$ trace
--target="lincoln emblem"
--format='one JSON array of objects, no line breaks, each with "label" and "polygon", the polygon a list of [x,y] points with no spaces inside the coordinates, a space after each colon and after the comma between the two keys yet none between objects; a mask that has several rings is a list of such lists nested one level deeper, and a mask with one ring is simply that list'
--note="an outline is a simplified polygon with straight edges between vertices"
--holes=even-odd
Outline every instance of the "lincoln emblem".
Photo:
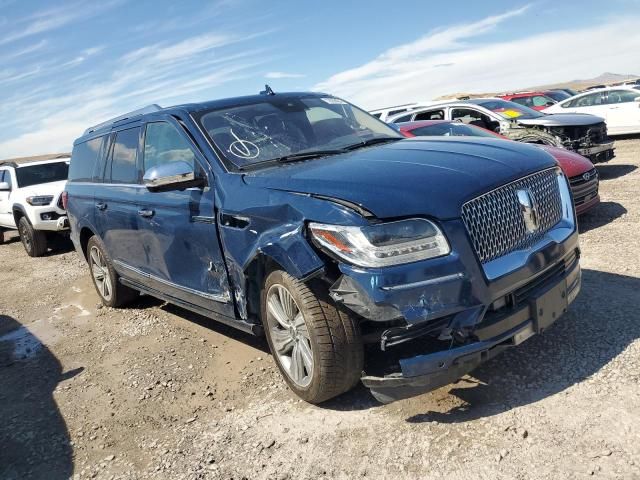
[{"label": "lincoln emblem", "polygon": [[529,189],[517,190],[517,197],[521,207],[521,210],[527,231],[531,233],[536,231],[539,227],[538,222],[538,213],[535,206],[535,201],[533,195]]}]

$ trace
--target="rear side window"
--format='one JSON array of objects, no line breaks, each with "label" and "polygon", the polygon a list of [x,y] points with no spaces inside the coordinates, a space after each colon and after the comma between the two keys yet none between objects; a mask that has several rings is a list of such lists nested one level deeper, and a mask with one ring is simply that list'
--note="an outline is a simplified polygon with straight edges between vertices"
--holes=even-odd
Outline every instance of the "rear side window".
[{"label": "rear side window", "polygon": [[416,115],[415,118],[416,121],[421,120],[444,120],[444,110],[438,109],[440,110],[434,110],[422,112]]},{"label": "rear side window", "polygon": [[140,176],[137,164],[137,156],[139,140],[140,127],[117,132],[112,152],[112,158],[110,172],[110,183],[134,184],[139,183]]},{"label": "rear side window", "polygon": [[85,182],[92,181],[94,175],[94,171],[97,160],[101,151],[104,137],[99,137],[82,143],[78,144],[73,147],[72,155],[69,170],[69,182]]},{"label": "rear side window", "polygon": [[408,114],[395,119],[394,121],[393,119],[393,123],[399,123],[403,122],[410,121],[413,115],[414,114]]},{"label": "rear side window", "polygon": [[195,168],[195,155],[188,142],[174,126],[165,122],[158,122],[154,123],[149,123],[146,128],[144,151],[144,172],[155,166],[172,162],[183,161]]},{"label": "rear side window", "polygon": [[608,104],[623,103],[632,102],[638,97],[640,97],[640,91],[635,92],[630,90],[612,90],[608,92],[607,103]]}]

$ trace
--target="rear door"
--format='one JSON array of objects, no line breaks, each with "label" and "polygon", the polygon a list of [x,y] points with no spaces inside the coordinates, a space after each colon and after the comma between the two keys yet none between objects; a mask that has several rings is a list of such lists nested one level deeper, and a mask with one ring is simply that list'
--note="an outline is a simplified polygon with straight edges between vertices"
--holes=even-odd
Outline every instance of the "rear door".
[{"label": "rear door", "polygon": [[143,189],[139,200],[141,213],[139,217],[140,233],[138,240],[143,250],[143,264],[141,268],[148,274],[154,287],[166,294],[193,304],[230,316],[234,316],[226,269],[219,240],[215,212],[214,180],[206,162],[197,147],[179,123],[173,117],[168,116],[146,124],[143,134],[143,171],[155,166],[176,161],[183,161],[193,166],[196,172],[208,177],[208,185],[203,188],[192,188],[163,192],[153,192]]},{"label": "rear door", "polygon": [[94,203],[98,233],[104,243],[117,271],[124,276],[140,281],[144,281],[144,275],[141,275],[141,268],[144,262],[144,250],[140,241],[139,228],[139,199],[142,186],[142,179],[139,156],[141,131],[140,125],[113,133],[103,176],[103,183],[95,186]]},{"label": "rear door", "polygon": [[634,100],[640,96],[640,91],[624,90],[612,90],[607,93],[605,101],[607,107],[606,114],[606,121],[609,133],[627,133],[640,131],[640,104]]}]

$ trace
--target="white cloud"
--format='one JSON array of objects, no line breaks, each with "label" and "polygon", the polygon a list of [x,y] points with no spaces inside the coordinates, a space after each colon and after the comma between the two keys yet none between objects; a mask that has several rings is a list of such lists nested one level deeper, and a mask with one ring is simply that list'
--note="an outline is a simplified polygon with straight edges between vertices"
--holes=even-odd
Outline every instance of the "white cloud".
[{"label": "white cloud", "polygon": [[273,71],[265,74],[265,78],[272,79],[286,79],[303,78],[307,75],[295,73],[290,73],[277,71]]},{"label": "white cloud", "polygon": [[110,0],[110,1],[91,3],[73,3],[62,6],[58,6],[36,12],[25,18],[15,21],[20,27],[7,32],[2,36],[0,36],[0,45],[7,44],[28,37],[60,28],[78,21],[90,18],[118,5],[124,0]]},{"label": "white cloud", "polygon": [[[196,93],[214,89],[221,85],[248,77],[253,69],[261,68],[272,59],[263,48],[228,50],[228,46],[247,39],[228,35],[194,35],[174,44],[152,44],[127,53],[112,61],[78,75],[70,74],[69,68],[83,63],[87,56],[98,54],[102,47],[93,47],[68,60],[52,59],[46,64],[23,68],[19,71],[12,69],[0,70],[0,84],[47,73],[58,67],[65,81],[56,81],[53,77],[43,85],[18,89],[12,96],[0,102],[0,117],[7,119],[0,134],[0,158],[33,155],[55,151],[69,151],[73,142],[88,126],[150,103],[166,105],[183,102]],[[9,131],[13,136],[7,139]]]},{"label": "white cloud", "polygon": [[[501,91],[580,78],[588,78],[606,71],[625,73],[630,69],[639,68],[640,32],[637,27],[640,18],[602,19],[598,25],[586,28],[570,29],[517,38],[502,42],[482,43],[479,35],[498,28],[505,20],[524,13],[523,8],[476,22],[452,27],[431,33],[411,43],[391,48],[366,64],[335,74],[312,88],[339,95],[369,109],[435,98],[447,93],[466,92]],[[625,40],[621,48],[621,34]]]}]

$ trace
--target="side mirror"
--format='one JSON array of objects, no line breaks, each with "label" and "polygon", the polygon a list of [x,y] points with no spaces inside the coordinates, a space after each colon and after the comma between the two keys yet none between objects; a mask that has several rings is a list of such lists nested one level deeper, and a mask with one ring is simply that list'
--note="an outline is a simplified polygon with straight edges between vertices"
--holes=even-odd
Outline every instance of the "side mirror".
[{"label": "side mirror", "polygon": [[149,191],[155,192],[177,190],[195,187],[203,186],[204,182],[203,178],[197,176],[192,166],[182,160],[155,166],[146,171],[143,177],[143,182]]},{"label": "side mirror", "polygon": [[9,191],[11,190],[10,186],[8,182],[0,182],[0,191]]}]

